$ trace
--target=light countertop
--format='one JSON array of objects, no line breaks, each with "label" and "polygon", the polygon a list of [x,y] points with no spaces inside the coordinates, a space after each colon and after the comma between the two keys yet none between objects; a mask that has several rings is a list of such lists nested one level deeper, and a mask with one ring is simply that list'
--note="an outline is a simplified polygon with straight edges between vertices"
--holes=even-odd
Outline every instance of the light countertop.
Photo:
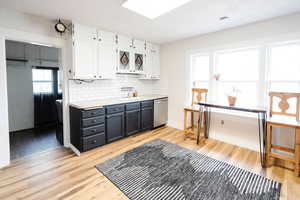
[{"label": "light countertop", "polygon": [[163,98],[167,98],[167,95],[163,95],[154,94],[150,95],[146,95],[137,97],[133,97],[115,98],[106,99],[92,100],[82,101],[72,102],[68,105],[81,109],[89,110],[88,109],[100,108],[104,106],[119,104],[135,102],[150,100],[158,99]]}]

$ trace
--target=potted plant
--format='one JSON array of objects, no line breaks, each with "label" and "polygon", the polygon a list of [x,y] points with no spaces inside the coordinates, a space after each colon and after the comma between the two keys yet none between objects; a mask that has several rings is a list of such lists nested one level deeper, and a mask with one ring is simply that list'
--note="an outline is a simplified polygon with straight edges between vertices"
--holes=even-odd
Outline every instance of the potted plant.
[{"label": "potted plant", "polygon": [[229,105],[231,106],[235,106],[237,98],[237,95],[241,92],[238,88],[234,87],[233,86],[230,92],[226,94],[228,99]]}]

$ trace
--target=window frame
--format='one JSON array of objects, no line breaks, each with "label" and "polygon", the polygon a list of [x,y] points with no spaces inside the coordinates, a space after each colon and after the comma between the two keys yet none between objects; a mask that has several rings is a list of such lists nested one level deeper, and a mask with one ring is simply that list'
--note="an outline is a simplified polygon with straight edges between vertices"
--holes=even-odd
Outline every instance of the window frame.
[{"label": "window frame", "polygon": [[[191,97],[191,93],[190,91],[193,86],[191,74],[192,72],[192,62],[191,58],[197,56],[209,55],[210,59],[210,64],[209,62],[210,70],[210,75],[208,87],[209,92],[208,95],[208,99],[214,101],[216,97],[219,82],[256,82],[257,88],[257,100],[258,106],[268,107],[268,93],[270,90],[271,82],[287,82],[298,83],[300,87],[300,81],[270,81],[270,73],[271,65],[270,67],[271,52],[271,48],[281,46],[291,45],[298,44],[300,45],[300,40],[289,40],[291,41],[274,42],[266,43],[262,43],[258,45],[250,45],[244,46],[237,48],[217,48],[206,50],[190,51],[188,55],[189,63],[189,89],[188,87],[189,93],[189,100]],[[238,52],[245,50],[250,50],[252,49],[257,49],[259,52],[259,67],[258,76],[259,76],[257,81],[247,81],[249,80],[243,81],[215,81],[213,77],[218,71],[217,68],[218,67],[216,55],[222,53]],[[233,113],[236,115],[248,116],[247,114],[239,113]],[[225,113],[232,113],[229,111],[219,111]],[[188,106],[190,101],[187,102]]]}]

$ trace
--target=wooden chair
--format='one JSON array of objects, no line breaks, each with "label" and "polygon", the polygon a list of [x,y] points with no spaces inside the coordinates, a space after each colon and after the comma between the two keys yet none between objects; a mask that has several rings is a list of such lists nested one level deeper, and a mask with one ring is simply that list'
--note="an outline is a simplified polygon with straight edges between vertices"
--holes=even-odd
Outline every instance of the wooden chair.
[{"label": "wooden chair", "polygon": [[[192,102],[191,106],[185,107],[184,110],[184,132],[186,137],[190,136],[190,135],[194,136],[191,138],[195,139],[197,134],[197,130],[198,128],[197,124],[194,124],[195,120],[194,116],[195,114],[198,121],[200,119],[200,115],[198,103],[207,101],[207,97],[208,89],[198,88],[192,88]],[[189,112],[191,114],[190,121],[190,127],[188,121],[188,116]]]},{"label": "wooden chair", "polygon": [[[300,93],[291,93],[269,92],[270,102],[270,109],[269,113],[270,117],[267,121],[267,142],[266,146],[267,160],[267,165],[270,166],[272,165],[273,158],[275,158],[294,163],[294,171],[296,176],[300,175],[299,174],[300,150]],[[291,128],[295,129],[295,138],[294,149],[272,144],[272,127],[276,127],[282,127]],[[290,105],[288,100],[295,97],[296,103],[296,112],[288,112]],[[276,149],[282,151],[292,153],[293,157],[286,156],[272,152],[272,149]],[[279,98],[278,107],[280,111],[274,111],[274,98]]]}]

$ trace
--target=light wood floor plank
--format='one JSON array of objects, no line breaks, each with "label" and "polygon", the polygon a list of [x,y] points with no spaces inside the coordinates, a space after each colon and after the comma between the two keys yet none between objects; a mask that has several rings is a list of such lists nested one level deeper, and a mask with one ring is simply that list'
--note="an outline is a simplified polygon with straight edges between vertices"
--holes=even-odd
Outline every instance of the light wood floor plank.
[{"label": "light wood floor plank", "polygon": [[195,140],[187,139],[184,136],[183,131],[169,127],[164,127],[152,131],[144,132],[104,146],[85,153],[78,157],[69,150],[62,148],[55,149],[16,160],[12,161],[11,166],[5,168],[0,170],[0,199],[62,199],[67,200],[76,199],[80,200],[93,199],[102,199],[127,200],[126,196],[104,176],[95,168],[95,165],[110,159],[120,154],[157,138],[176,144],[211,157],[234,165],[268,177],[282,183],[282,195],[281,199],[288,200],[300,199],[300,178],[295,177],[293,171],[278,167],[273,167],[266,169],[261,169],[259,154],[251,150],[218,141],[212,139],[204,140],[197,146]]}]

